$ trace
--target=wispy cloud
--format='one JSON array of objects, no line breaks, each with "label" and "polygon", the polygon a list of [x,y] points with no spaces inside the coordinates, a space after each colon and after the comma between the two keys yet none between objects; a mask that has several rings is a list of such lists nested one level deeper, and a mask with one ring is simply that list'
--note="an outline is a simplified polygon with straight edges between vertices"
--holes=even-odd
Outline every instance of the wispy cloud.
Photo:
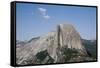
[{"label": "wispy cloud", "polygon": [[40,11],[42,15],[46,15],[46,11],[48,11],[44,8],[38,8],[39,12]]},{"label": "wispy cloud", "polygon": [[47,9],[43,8],[38,8],[38,9],[43,17],[43,18],[48,19],[51,17],[47,14]]},{"label": "wispy cloud", "polygon": [[49,19],[51,17],[49,15],[45,15],[44,18]]}]

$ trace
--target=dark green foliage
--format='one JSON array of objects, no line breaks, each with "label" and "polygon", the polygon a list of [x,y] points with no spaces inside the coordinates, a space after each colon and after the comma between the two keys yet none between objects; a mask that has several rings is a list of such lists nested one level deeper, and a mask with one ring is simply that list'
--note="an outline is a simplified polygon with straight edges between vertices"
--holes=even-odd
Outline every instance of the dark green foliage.
[{"label": "dark green foliage", "polygon": [[45,59],[47,56],[48,55],[47,50],[43,51],[42,51],[38,53],[37,52],[36,58],[37,56],[37,59],[41,60],[41,61]]},{"label": "dark green foliage", "polygon": [[65,61],[67,61],[71,59],[72,58],[77,57],[79,53],[78,52],[77,50],[73,49],[66,48],[62,48],[62,50],[61,50],[64,56]]},{"label": "dark green foliage", "polygon": [[47,62],[48,63],[53,63],[54,61],[54,59],[49,56],[49,58]]},{"label": "dark green foliage", "polygon": [[[45,51],[42,51],[36,54],[38,55],[36,55],[37,59],[41,62],[40,63],[53,63],[54,61],[54,59],[50,57],[47,51],[48,50],[43,50]],[[46,60],[46,58],[47,58],[47,59]],[[46,61],[47,62],[45,62],[45,61]]]},{"label": "dark green foliage", "polygon": [[82,41],[82,43],[85,47],[89,56],[94,59],[96,59],[96,41],[92,42],[88,40],[89,41],[84,40],[86,41]]}]

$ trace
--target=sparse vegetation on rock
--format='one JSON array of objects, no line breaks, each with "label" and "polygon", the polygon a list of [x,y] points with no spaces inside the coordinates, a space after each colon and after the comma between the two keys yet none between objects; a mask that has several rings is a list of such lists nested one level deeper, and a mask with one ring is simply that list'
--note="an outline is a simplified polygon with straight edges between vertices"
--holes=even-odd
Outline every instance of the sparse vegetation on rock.
[{"label": "sparse vegetation on rock", "polygon": [[[87,61],[91,61],[96,60],[96,55],[95,53],[97,52],[90,50],[94,48],[95,47],[91,45],[93,44],[87,43],[82,42],[81,38],[79,34],[71,24],[61,24],[57,26],[57,30],[52,32],[50,32],[44,36],[39,37],[35,38],[32,38],[32,39],[27,42],[29,43],[25,43],[25,45],[21,47],[17,47],[16,50],[16,56],[17,64],[20,65],[36,64],[42,64],[57,63],[73,62]],[[92,46],[93,48],[90,47]],[[96,47],[95,48],[96,50]]]}]

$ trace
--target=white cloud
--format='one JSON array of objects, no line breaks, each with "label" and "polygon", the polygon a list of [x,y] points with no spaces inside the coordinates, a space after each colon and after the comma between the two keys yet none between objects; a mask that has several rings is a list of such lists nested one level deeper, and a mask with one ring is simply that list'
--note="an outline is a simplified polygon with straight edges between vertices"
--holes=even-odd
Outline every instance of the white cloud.
[{"label": "white cloud", "polygon": [[46,9],[42,8],[38,8],[38,9],[41,13],[42,15],[46,15]]},{"label": "white cloud", "polygon": [[51,17],[47,14],[47,9],[43,8],[38,8],[38,9],[40,12],[43,18],[48,19]]},{"label": "white cloud", "polygon": [[49,19],[51,17],[49,15],[45,15],[44,17],[45,19]]}]

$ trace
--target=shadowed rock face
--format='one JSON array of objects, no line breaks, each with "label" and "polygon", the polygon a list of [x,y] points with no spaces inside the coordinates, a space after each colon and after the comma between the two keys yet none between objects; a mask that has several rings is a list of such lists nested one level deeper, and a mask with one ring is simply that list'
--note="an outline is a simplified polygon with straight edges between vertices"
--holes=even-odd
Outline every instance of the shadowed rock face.
[{"label": "shadowed rock face", "polygon": [[68,62],[66,61],[65,60],[65,56],[66,56],[65,54],[67,50],[64,52],[63,51],[64,48],[75,50],[82,55],[86,55],[87,53],[84,47],[81,43],[80,36],[79,34],[71,24],[61,24],[57,26],[57,30],[53,32],[50,32],[44,36],[41,37],[35,40],[34,39],[30,42],[26,44],[22,47],[16,48],[17,52],[16,50],[17,55],[16,53],[17,59],[16,57],[17,61],[18,66],[19,65],[34,64],[40,64],[53,63]]}]

